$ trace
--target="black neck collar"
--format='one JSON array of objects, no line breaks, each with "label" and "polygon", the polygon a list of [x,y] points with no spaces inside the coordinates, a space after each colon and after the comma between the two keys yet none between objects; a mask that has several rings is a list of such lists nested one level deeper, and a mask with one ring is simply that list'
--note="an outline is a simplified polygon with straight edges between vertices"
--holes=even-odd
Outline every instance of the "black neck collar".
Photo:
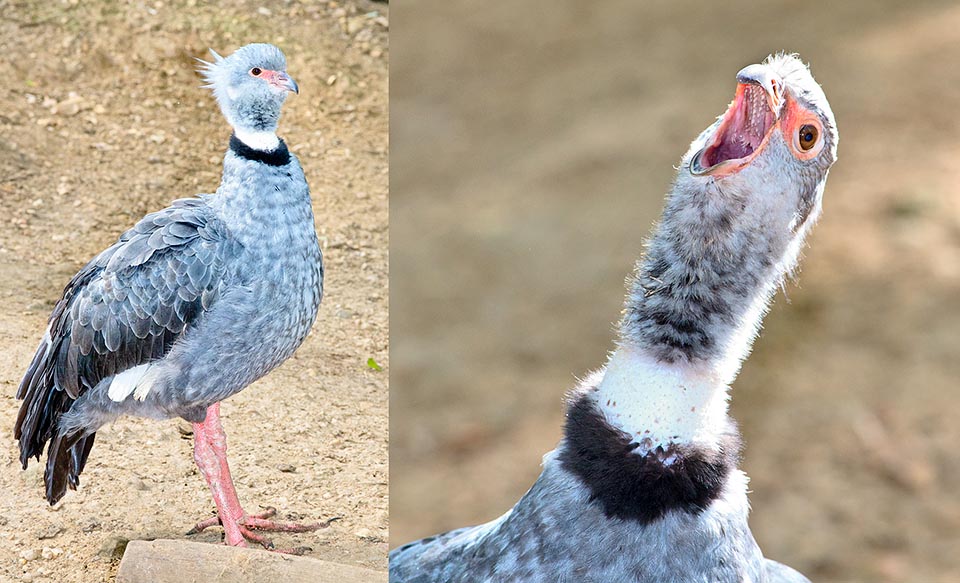
[{"label": "black neck collar", "polygon": [[273,166],[286,166],[290,161],[290,154],[284,141],[280,138],[278,147],[271,151],[262,151],[251,148],[241,141],[235,134],[231,134],[229,145],[231,151],[239,157]]},{"label": "black neck collar", "polygon": [[[673,445],[642,455],[635,451],[639,445],[628,435],[610,426],[588,393],[576,392],[568,405],[565,433],[559,456],[562,466],[580,479],[590,492],[590,500],[600,506],[607,517],[634,521],[649,525],[670,511],[699,514],[721,495],[731,470],[736,467],[740,450],[739,436],[733,426],[722,436],[720,450],[715,452],[704,451],[690,445]],[[665,458],[674,458],[672,463],[665,463]]]}]

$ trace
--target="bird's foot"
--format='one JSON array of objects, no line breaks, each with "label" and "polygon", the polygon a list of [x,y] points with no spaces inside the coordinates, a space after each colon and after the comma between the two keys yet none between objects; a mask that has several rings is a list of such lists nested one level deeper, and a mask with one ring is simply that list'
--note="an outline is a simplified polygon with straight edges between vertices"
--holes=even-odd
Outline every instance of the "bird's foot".
[{"label": "bird's foot", "polygon": [[[276,548],[271,540],[252,531],[285,532],[301,533],[315,531],[329,526],[336,518],[332,518],[325,521],[306,524],[279,522],[268,520],[277,514],[277,509],[268,506],[262,513],[248,514],[244,512],[242,517],[236,521],[235,528],[225,528],[225,543],[231,546],[246,546],[247,541],[258,544],[271,551],[286,554],[301,555],[313,549],[305,546],[289,548]],[[218,515],[198,522],[187,534],[196,534],[212,526],[223,525],[222,520]]]}]

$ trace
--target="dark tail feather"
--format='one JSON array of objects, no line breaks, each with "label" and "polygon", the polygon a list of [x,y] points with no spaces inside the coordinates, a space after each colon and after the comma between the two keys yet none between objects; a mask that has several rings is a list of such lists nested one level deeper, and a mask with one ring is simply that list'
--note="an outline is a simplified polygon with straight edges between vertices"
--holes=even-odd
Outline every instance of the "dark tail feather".
[{"label": "dark tail feather", "polygon": [[21,464],[25,470],[31,457],[40,458],[46,445],[47,451],[47,461],[44,476],[47,500],[53,505],[63,497],[67,488],[76,489],[79,483],[79,475],[82,471],[94,442],[95,434],[81,430],[64,435],[60,434],[60,420],[73,406],[77,393],[76,381],[72,385],[64,380],[58,371],[70,371],[63,358],[68,351],[69,345],[63,347],[63,342],[69,342],[68,337],[58,337],[49,345],[42,341],[17,391],[17,397],[23,400],[15,426],[15,438],[19,440]]},{"label": "dark tail feather", "polygon": [[51,439],[47,454],[47,462],[44,477],[46,488],[46,497],[51,506],[57,503],[65,494],[68,487],[75,490],[79,484],[79,475],[82,471],[93,445],[96,433],[86,434],[79,432],[74,434],[64,435],[58,434]]},{"label": "dark tail feather", "polygon": [[53,379],[52,355],[56,353],[55,346],[48,346],[43,339],[17,391],[17,398],[23,400],[17,419],[14,433],[19,442],[21,464],[25,470],[30,457],[39,459],[47,442],[53,434],[60,416],[72,406],[73,400],[63,391],[56,388]]}]

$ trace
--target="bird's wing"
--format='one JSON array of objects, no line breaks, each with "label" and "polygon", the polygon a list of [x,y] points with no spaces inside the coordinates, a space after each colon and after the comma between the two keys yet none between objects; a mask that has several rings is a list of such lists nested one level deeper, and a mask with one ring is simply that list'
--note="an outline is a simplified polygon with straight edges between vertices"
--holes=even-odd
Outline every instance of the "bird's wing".
[{"label": "bird's wing", "polygon": [[[23,400],[15,428],[15,437],[20,440],[21,460],[24,467],[30,457],[40,457],[45,443],[55,436],[58,421],[79,396],[103,380],[136,366],[162,358],[184,331],[216,303],[223,283],[225,253],[229,250],[231,236],[202,199],[183,199],[162,210],[146,216],[76,274],[67,285],[50,318],[48,328],[18,389],[17,397]],[[76,460],[71,482],[82,467],[82,460]]]}]

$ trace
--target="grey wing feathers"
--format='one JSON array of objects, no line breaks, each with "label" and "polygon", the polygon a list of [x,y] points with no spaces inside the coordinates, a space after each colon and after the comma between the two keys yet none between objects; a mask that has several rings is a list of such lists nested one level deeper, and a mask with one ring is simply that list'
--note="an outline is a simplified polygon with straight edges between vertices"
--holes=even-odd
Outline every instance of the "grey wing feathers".
[{"label": "grey wing feathers", "polygon": [[457,559],[477,537],[487,532],[486,525],[479,525],[457,529],[411,542],[393,550],[389,555],[389,575],[390,583],[434,583],[445,579],[444,567],[452,563],[456,563]]},{"label": "grey wing feathers", "polygon": [[[183,199],[160,211],[147,215],[115,243],[92,260],[68,283],[50,318],[49,327],[19,387],[17,397],[24,400],[16,423],[15,437],[20,440],[21,462],[25,468],[29,457],[40,457],[46,441],[55,440],[58,420],[82,393],[96,386],[101,381],[132,367],[163,357],[186,327],[216,303],[224,274],[224,255],[229,249],[229,235],[201,199]],[[77,443],[84,436],[75,436],[69,445],[71,454],[53,449],[66,443],[52,443],[48,452],[48,474],[55,454],[62,460],[72,487],[92,443]],[[49,499],[51,495],[51,477],[47,482]]]}]

